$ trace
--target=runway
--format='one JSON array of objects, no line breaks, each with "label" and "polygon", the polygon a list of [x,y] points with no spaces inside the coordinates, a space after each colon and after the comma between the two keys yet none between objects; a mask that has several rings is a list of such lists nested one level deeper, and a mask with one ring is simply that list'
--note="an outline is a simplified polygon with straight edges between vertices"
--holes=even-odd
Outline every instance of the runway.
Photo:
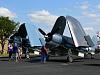
[{"label": "runway", "polygon": [[73,63],[70,63],[66,62],[64,57],[50,57],[50,60],[44,64],[40,62],[40,57],[37,57],[31,58],[31,60],[22,59],[24,60],[20,62],[8,61],[8,58],[0,58],[0,75],[90,75],[88,74],[93,75],[100,75],[100,55],[96,55],[94,59],[81,59],[79,58],[75,59]]}]

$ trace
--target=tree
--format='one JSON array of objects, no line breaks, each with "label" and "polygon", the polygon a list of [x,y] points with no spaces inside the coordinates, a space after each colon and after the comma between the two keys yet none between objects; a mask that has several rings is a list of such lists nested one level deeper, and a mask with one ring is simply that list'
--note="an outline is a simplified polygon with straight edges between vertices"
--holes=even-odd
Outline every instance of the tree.
[{"label": "tree", "polygon": [[1,16],[0,19],[0,43],[2,48],[1,53],[2,55],[4,51],[4,46],[7,39],[13,32],[13,30],[17,27],[15,26],[19,24],[15,22],[14,21],[9,19],[9,17],[5,17]]}]

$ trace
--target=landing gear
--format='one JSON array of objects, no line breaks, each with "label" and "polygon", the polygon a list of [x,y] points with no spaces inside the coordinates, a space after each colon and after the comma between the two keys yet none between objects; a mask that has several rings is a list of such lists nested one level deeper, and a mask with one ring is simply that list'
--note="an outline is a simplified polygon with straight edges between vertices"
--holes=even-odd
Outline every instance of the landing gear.
[{"label": "landing gear", "polygon": [[73,62],[72,52],[70,48],[68,51],[67,61],[71,63]]},{"label": "landing gear", "polygon": [[68,62],[72,63],[73,61],[73,57],[72,56],[68,56],[67,59]]},{"label": "landing gear", "polygon": [[88,53],[86,54],[85,52],[84,56],[85,60],[86,58],[90,59],[94,59],[94,57],[92,53]]}]

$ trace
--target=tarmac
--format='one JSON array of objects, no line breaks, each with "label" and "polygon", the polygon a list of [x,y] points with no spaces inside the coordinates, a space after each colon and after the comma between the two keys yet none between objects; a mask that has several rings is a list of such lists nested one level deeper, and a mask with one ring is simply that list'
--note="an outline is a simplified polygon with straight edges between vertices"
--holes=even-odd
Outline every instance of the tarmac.
[{"label": "tarmac", "polygon": [[8,58],[6,57],[3,58],[2,56],[0,59],[0,75],[90,75],[88,74],[93,75],[100,75],[100,55],[96,55],[95,54],[94,59],[90,59],[88,58],[84,59],[80,58],[75,58],[73,63],[68,63],[65,59],[65,57],[50,57],[50,60],[45,63],[41,63],[40,61],[40,57],[32,57],[30,60],[24,59],[22,61],[18,62],[12,61],[8,61]]}]

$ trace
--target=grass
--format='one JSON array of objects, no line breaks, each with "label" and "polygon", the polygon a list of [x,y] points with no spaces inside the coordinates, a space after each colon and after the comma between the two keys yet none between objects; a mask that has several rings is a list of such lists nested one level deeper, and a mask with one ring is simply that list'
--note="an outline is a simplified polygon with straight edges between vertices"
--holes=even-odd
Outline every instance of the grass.
[{"label": "grass", "polygon": [[2,53],[4,54],[0,54],[0,57],[8,57],[8,53]]}]

